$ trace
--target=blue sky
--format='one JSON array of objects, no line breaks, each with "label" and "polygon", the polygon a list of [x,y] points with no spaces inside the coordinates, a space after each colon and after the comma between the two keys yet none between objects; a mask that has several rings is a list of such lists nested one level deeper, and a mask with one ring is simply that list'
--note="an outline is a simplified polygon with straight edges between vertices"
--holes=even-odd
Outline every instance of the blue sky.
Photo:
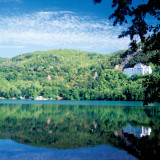
[{"label": "blue sky", "polygon": [[113,11],[111,7],[111,0],[105,0],[100,4],[95,5],[92,0],[0,0],[0,57],[13,57],[20,54],[36,51],[42,50],[61,49],[76,49],[86,51],[90,51],[105,54],[111,53],[120,50],[128,48],[129,38],[118,39],[118,34],[122,31],[124,26],[113,27],[111,21],[107,21],[109,16]]}]

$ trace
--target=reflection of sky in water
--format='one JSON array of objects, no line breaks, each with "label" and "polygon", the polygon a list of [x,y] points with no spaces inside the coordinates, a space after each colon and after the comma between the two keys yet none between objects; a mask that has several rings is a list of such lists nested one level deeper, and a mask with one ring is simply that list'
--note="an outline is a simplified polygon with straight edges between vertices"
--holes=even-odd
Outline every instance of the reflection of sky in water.
[{"label": "reflection of sky in water", "polygon": [[127,153],[126,151],[120,150],[110,146],[100,146],[89,148],[69,149],[63,150],[53,149],[49,149],[33,147],[22,144],[17,143],[11,140],[0,140],[0,160],[118,160],[133,160],[137,159]]},{"label": "reflection of sky in water", "polygon": [[140,127],[133,127],[132,125],[128,124],[128,126],[124,128],[123,127],[123,132],[126,133],[131,133],[135,135],[135,137],[140,137],[138,138],[145,136],[150,136],[151,132],[152,132],[151,128],[147,127],[142,127],[144,126]]}]

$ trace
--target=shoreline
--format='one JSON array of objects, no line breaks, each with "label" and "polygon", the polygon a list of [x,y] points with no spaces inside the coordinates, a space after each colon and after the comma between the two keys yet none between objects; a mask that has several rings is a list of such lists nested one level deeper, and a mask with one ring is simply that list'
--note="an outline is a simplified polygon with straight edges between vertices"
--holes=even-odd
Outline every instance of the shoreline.
[{"label": "shoreline", "polygon": [[[26,100],[10,99],[0,99],[0,104],[52,104],[69,105],[92,105],[109,106],[117,106],[115,105],[122,106],[139,106],[143,107],[143,106],[143,101],[110,101],[102,100],[104,101],[100,100]],[[157,106],[160,107],[160,103],[154,102],[156,103],[150,103],[149,105],[145,106],[144,107],[153,107]]]}]

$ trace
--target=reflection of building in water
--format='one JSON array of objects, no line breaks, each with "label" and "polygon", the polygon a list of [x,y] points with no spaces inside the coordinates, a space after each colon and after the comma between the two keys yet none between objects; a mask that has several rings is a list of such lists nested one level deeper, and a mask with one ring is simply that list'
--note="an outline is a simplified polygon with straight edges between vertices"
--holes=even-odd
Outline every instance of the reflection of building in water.
[{"label": "reflection of building in water", "polygon": [[123,128],[123,132],[126,133],[132,134],[136,137],[137,137],[141,138],[139,137],[149,136],[150,135],[152,130],[150,129],[152,128],[146,127],[141,126],[143,127],[133,127],[133,126],[129,124],[127,127]]},{"label": "reflection of building in water", "polygon": [[151,133],[151,128],[142,127],[142,134],[140,135],[141,137],[145,136],[149,136]]}]

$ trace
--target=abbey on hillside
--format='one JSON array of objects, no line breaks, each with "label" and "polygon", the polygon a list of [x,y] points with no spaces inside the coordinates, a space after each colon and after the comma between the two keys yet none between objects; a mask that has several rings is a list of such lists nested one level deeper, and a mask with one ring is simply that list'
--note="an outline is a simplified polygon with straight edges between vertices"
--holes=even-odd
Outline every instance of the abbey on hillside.
[{"label": "abbey on hillside", "polygon": [[127,68],[123,70],[123,74],[124,72],[126,74],[130,77],[135,74],[142,75],[144,75],[148,73],[149,74],[153,73],[152,72],[151,66],[147,66],[140,63],[138,64],[137,64],[133,67],[135,68]]}]

